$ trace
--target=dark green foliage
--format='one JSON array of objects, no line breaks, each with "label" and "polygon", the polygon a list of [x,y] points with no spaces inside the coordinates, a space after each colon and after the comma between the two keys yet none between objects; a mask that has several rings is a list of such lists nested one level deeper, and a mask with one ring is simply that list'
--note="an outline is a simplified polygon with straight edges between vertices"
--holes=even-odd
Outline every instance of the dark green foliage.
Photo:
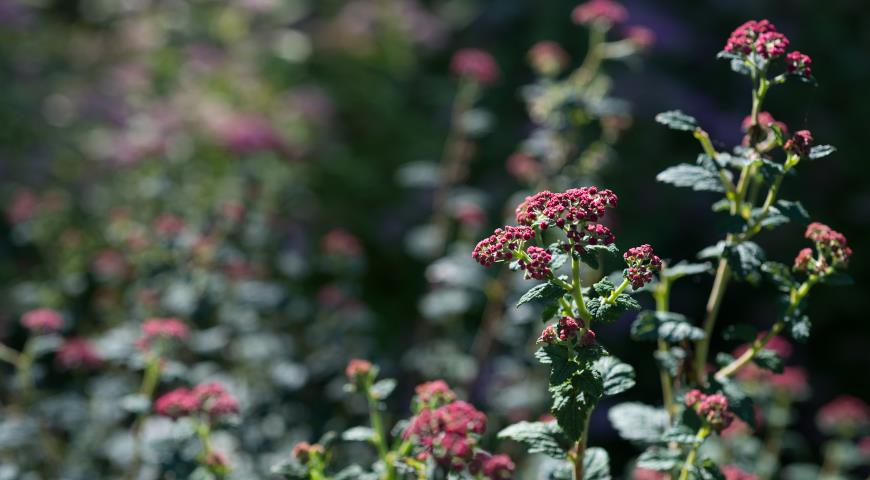
[{"label": "dark green foliage", "polygon": [[633,402],[629,402],[612,406],[608,412],[608,417],[612,425],[623,439],[640,444],[652,444],[658,442],[668,427],[668,415],[664,409]]},{"label": "dark green foliage", "polygon": [[519,442],[525,445],[529,453],[542,453],[557,459],[565,458],[567,452],[572,445],[555,422],[520,422],[509,426],[498,433],[498,437],[509,439]]},{"label": "dark green foliage", "polygon": [[701,340],[706,336],[703,330],[692,325],[685,316],[678,313],[668,312],[642,311],[638,316],[631,328],[631,335],[635,340],[652,341],[660,339],[672,343],[677,343],[686,340]]},{"label": "dark green foliage", "polygon": [[656,179],[661,182],[671,184],[678,187],[686,187],[698,191],[724,192],[725,190],[722,184],[719,175],[701,166],[688,164],[680,164],[669,168],[657,174]]},{"label": "dark green foliage", "polygon": [[517,304],[517,307],[527,303],[531,303],[545,305],[553,301],[558,299],[565,294],[565,290],[561,287],[551,282],[538,284],[527,291],[519,300]]}]

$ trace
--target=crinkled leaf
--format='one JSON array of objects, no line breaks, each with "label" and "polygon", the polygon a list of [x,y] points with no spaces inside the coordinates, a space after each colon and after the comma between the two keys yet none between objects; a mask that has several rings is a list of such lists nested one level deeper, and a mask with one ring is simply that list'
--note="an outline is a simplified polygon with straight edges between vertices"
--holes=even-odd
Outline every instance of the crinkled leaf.
[{"label": "crinkled leaf", "polygon": [[629,441],[644,444],[657,443],[668,427],[669,416],[664,409],[633,402],[617,404],[608,410],[608,418],[613,426],[622,438]]},{"label": "crinkled leaf", "polygon": [[799,284],[794,278],[791,271],[791,268],[784,264],[777,262],[768,261],[763,264],[761,269],[766,275],[777,287],[781,291],[786,292],[790,292],[792,288],[796,288]]},{"label": "crinkled leaf", "polygon": [[701,166],[686,164],[679,164],[668,168],[658,174],[656,179],[661,182],[671,184],[678,187],[684,187],[691,188],[696,191],[701,191],[724,192],[725,190],[721,182],[719,175],[708,170]]},{"label": "crinkled leaf", "polygon": [[802,225],[808,224],[810,220],[810,215],[801,203],[798,201],[778,200],[775,204],[777,211],[791,220]]},{"label": "crinkled leaf", "polygon": [[548,266],[554,271],[564,265],[569,258],[569,254],[565,253],[561,243],[557,242],[551,244],[548,248],[552,258]]},{"label": "crinkled leaf", "polygon": [[750,241],[746,241],[733,246],[727,250],[727,259],[732,270],[737,278],[746,280],[752,283],[757,283],[760,276],[759,270],[765,259],[765,255],[763,249],[756,243]]},{"label": "crinkled leaf", "polygon": [[601,297],[589,299],[586,303],[587,309],[596,322],[610,323],[616,320],[624,313],[630,310],[640,310],[640,304],[628,294],[619,294],[613,303],[607,303],[605,299]]},{"label": "crinkled leaf", "polygon": [[778,163],[765,159],[761,159],[760,167],[759,168],[759,172],[762,176],[766,182],[770,184],[774,182],[776,178],[780,176],[784,173],[784,169],[782,165]]},{"label": "crinkled leaf", "polygon": [[612,281],[605,277],[598,282],[592,286],[593,291],[600,296],[608,296],[615,287]]},{"label": "crinkled leaf", "polygon": [[633,339],[651,341],[661,339],[671,343],[676,343],[686,340],[701,340],[706,336],[703,330],[690,324],[685,316],[674,312],[663,312],[645,311],[640,313],[631,328],[631,334]]},{"label": "crinkled leaf", "polygon": [[678,424],[670,428],[662,435],[661,440],[662,443],[677,443],[683,445],[696,445],[700,444],[695,431],[687,426],[682,424]]},{"label": "crinkled leaf", "polygon": [[651,447],[642,453],[639,457],[636,464],[637,468],[643,468],[663,472],[668,472],[682,466],[684,459],[681,451],[660,447]]},{"label": "crinkled leaf", "polygon": [[371,427],[361,426],[357,426],[351,428],[344,431],[341,436],[342,440],[347,441],[365,441],[363,442],[371,441],[374,437],[374,432]]},{"label": "crinkled leaf", "polygon": [[584,455],[583,464],[584,469],[583,476],[583,480],[610,480],[611,478],[609,463],[609,457],[607,453],[604,449],[597,447],[586,448]]},{"label": "crinkled leaf", "polygon": [[545,305],[558,299],[564,295],[565,291],[563,288],[553,283],[548,282],[546,283],[539,284],[529,289],[519,300],[517,304],[517,307],[527,303],[533,303]]},{"label": "crinkled leaf", "polygon": [[635,385],[635,372],[632,366],[621,361],[617,358],[613,356],[604,356],[594,362],[593,367],[600,375],[603,381],[603,387],[604,395],[611,396],[621,393],[629,389]]},{"label": "crinkled leaf", "polygon": [[686,357],[686,351],[680,347],[672,347],[665,351],[661,351],[657,350],[652,353],[659,367],[665,369],[672,377],[676,376],[682,363]]},{"label": "crinkled leaf", "polygon": [[570,448],[571,444],[555,422],[527,422],[523,421],[509,426],[498,433],[498,438],[514,440],[525,445],[529,453],[542,453],[557,459],[563,459]]},{"label": "crinkled leaf", "polygon": [[591,369],[586,369],[577,373],[569,380],[559,385],[551,385],[549,389],[553,399],[552,412],[556,419],[559,426],[571,442],[576,442],[582,434],[590,408],[596,403],[603,393],[603,383],[599,374]]},{"label": "crinkled leaf", "polygon": [[825,157],[835,152],[837,148],[831,145],[817,145],[812,147],[811,148],[808,157],[809,159],[813,160]]},{"label": "crinkled leaf", "polygon": [[679,110],[673,110],[656,114],[655,121],[675,130],[688,131],[692,131],[698,128],[697,120],[693,117],[684,113]]},{"label": "crinkled leaf", "polygon": [[599,252],[605,252],[611,255],[618,255],[619,251],[617,246],[614,243],[609,245],[589,245],[584,247],[583,251],[579,253],[580,260],[591,268],[596,269],[600,267],[599,256]]},{"label": "crinkled leaf", "polygon": [[758,351],[753,359],[753,362],[760,366],[778,374],[783,372],[783,360],[775,351],[767,349],[762,349]]},{"label": "crinkled leaf", "polygon": [[672,280],[672,281],[686,276],[695,275],[712,272],[712,266],[708,263],[691,263],[684,261],[682,261],[672,266],[667,266],[661,274],[665,278]]},{"label": "crinkled leaf", "polygon": [[579,369],[579,365],[571,360],[571,353],[567,347],[560,345],[547,344],[539,348],[535,355],[542,364],[550,364],[551,368],[549,384],[560,384],[569,378]]},{"label": "crinkled leaf", "polygon": [[385,399],[392,393],[395,388],[397,383],[395,379],[386,378],[378,381],[372,385],[371,390],[373,397],[379,399]]}]

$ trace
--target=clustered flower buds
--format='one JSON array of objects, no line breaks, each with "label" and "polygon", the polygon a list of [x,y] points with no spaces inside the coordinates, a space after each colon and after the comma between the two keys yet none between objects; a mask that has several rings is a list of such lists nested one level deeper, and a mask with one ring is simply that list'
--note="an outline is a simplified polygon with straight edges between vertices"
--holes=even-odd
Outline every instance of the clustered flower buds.
[{"label": "clustered flower buds", "polygon": [[368,361],[363,359],[352,359],[348,364],[345,370],[345,375],[350,383],[355,385],[364,381],[371,376],[374,368],[372,364]]},{"label": "clustered flower buds", "polygon": [[[767,111],[763,111],[758,113],[758,126],[762,128],[766,129],[771,125],[776,125],[781,130],[784,135],[787,135],[789,130],[785,123],[777,120]],[[747,115],[742,122],[741,127],[744,132],[748,132],[748,131],[752,125],[753,119],[752,115]]]},{"label": "clustered flower buds", "polygon": [[318,444],[311,444],[307,442],[301,442],[295,445],[291,453],[291,456],[303,464],[307,464],[312,458],[322,456],[325,452],[323,446]]},{"label": "clustered flower buds", "polygon": [[786,68],[789,73],[804,77],[810,77],[812,73],[811,64],[812,66],[812,61],[810,57],[798,51],[791,51],[786,57]]},{"label": "clustered flower buds", "polygon": [[528,261],[523,258],[518,261],[520,269],[526,272],[525,277],[540,280],[548,278],[552,273],[548,263],[552,260],[552,255],[544,248],[533,246],[527,248]]},{"label": "clustered flower buds", "polygon": [[802,271],[822,275],[828,273],[829,267],[838,268],[846,266],[853,250],[848,246],[847,240],[844,235],[819,222],[813,222],[806,228],[805,237],[816,244],[817,258],[813,256],[813,250],[809,248],[801,249],[795,260],[794,267],[795,271]]},{"label": "clustered flower buds", "polygon": [[199,413],[207,414],[212,420],[219,420],[237,414],[239,410],[238,401],[220,384],[215,382],[198,385],[192,389],[179,388],[166,393],[157,399],[155,403],[155,410],[157,414],[175,419]]},{"label": "clustered flower buds", "polygon": [[474,450],[477,444],[477,437],[483,433],[486,427],[486,416],[471,405],[463,401],[455,401],[435,409],[427,408],[422,410],[412,419],[403,434],[403,438],[412,440],[416,445],[422,448],[421,456],[425,457],[430,455],[439,463],[449,468],[460,469],[468,465],[474,459]]},{"label": "clustered flower buds", "polygon": [[725,480],[758,480],[758,476],[753,474],[748,473],[736,466],[732,465],[723,466],[721,470]]},{"label": "clustered flower buds", "polygon": [[494,263],[511,259],[516,251],[520,250],[524,242],[534,238],[534,232],[530,227],[524,226],[506,226],[503,228],[496,229],[492,235],[477,244],[472,253],[472,257],[480,264],[487,267]]},{"label": "clustered flower buds", "polygon": [[822,407],[817,414],[816,421],[820,429],[825,433],[846,436],[851,436],[864,430],[870,426],[870,408],[865,402],[858,398],[846,395],[837,398]]},{"label": "clustered flower buds", "polygon": [[795,132],[793,137],[786,141],[783,147],[784,150],[788,152],[793,153],[801,157],[805,157],[809,155],[813,142],[813,138],[811,132],[808,130],[802,130]]},{"label": "clustered flower buds", "polygon": [[435,409],[450,403],[456,400],[456,395],[444,380],[433,380],[435,381],[426,382],[417,386],[415,390],[415,403],[417,411],[426,408]]},{"label": "clustered flower buds", "polygon": [[492,480],[507,480],[512,478],[515,469],[515,465],[508,455],[503,454],[493,455],[481,451],[475,455],[474,459],[469,467],[469,471],[473,474],[482,473],[485,478]]},{"label": "clustered flower buds", "polygon": [[578,337],[578,332],[582,329],[583,333],[579,340],[580,345],[585,346],[589,346],[595,344],[596,340],[596,334],[590,329],[586,328],[585,323],[580,319],[576,319],[569,316],[562,316],[556,326],[550,325],[544,328],[537,342],[542,343],[552,344],[560,342],[574,342]]},{"label": "clustered flower buds", "polygon": [[647,244],[631,248],[624,253],[624,259],[628,267],[624,270],[623,275],[631,284],[634,289],[642,288],[646,284],[652,281],[653,274],[661,269],[662,263],[660,258],[654,254],[652,247]]},{"label": "clustered flower buds", "polygon": [[690,391],[685,395],[684,400],[686,406],[693,409],[713,430],[720,431],[728,427],[734,419],[734,415],[728,409],[728,401],[726,397],[719,393],[707,395],[696,389]]},{"label": "clustered flower buds", "polygon": [[479,84],[484,85],[495,83],[498,79],[500,74],[498,66],[492,56],[488,53],[479,49],[469,48],[457,51],[454,55],[451,61],[450,68],[454,75],[474,81]]},{"label": "clustered flower buds", "polygon": [[602,23],[607,25],[618,24],[626,21],[628,17],[628,11],[620,4],[611,0],[591,0],[574,8],[572,12],[571,17],[574,23],[583,25],[595,23]]},{"label": "clustered flower buds", "polygon": [[22,326],[31,332],[39,334],[55,333],[61,330],[63,323],[63,319],[59,312],[55,310],[47,308],[39,308],[27,312],[22,316],[21,321]]},{"label": "clustered flower buds", "polygon": [[153,340],[164,339],[170,339],[183,340],[189,335],[189,329],[183,322],[176,318],[152,318],[145,321],[142,326],[143,339],[146,343]]},{"label": "clustered flower buds", "polygon": [[568,65],[570,58],[568,54],[558,43],[551,41],[542,41],[535,44],[529,51],[528,55],[529,61],[535,71],[542,75],[549,76],[553,76],[557,75]]},{"label": "clustered flower buds", "polygon": [[79,338],[69,338],[61,345],[56,354],[56,361],[63,369],[70,370],[80,368],[89,369],[98,367],[102,365],[102,359],[88,340]]}]

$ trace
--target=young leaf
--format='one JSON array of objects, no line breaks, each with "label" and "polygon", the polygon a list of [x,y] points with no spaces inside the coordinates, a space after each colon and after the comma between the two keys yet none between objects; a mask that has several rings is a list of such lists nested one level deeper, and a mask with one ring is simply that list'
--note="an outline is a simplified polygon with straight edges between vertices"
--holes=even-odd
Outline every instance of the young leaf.
[{"label": "young leaf", "polygon": [[607,453],[604,449],[597,447],[592,447],[585,450],[583,461],[584,470],[583,475],[583,480],[611,480],[609,464],[609,457]]},{"label": "young leaf", "polygon": [[663,409],[633,402],[629,402],[612,406],[608,412],[608,418],[621,437],[626,440],[637,443],[646,444],[656,443],[668,427],[668,413]]},{"label": "young leaf", "polygon": [[778,374],[783,372],[783,360],[779,357],[775,351],[767,349],[762,349],[758,351],[753,359],[753,362],[760,366]]},{"label": "young leaf", "polygon": [[565,290],[561,287],[548,281],[547,283],[538,284],[527,291],[519,300],[517,304],[517,307],[527,303],[547,304],[556,300],[565,294]]},{"label": "young leaf", "polygon": [[623,392],[629,389],[635,385],[635,372],[632,366],[620,361],[619,359],[613,356],[604,356],[594,362],[593,367],[599,374],[603,381],[603,391],[604,395],[609,396],[615,395]]},{"label": "young leaf", "polygon": [[593,407],[603,393],[603,383],[599,374],[591,369],[586,369],[577,373],[569,380],[559,385],[550,385],[549,389],[553,399],[552,412],[562,430],[571,442],[576,442],[581,436],[587,420],[589,410]]},{"label": "young leaf", "polygon": [[661,182],[671,184],[678,187],[687,187],[697,191],[725,192],[720,176],[700,166],[687,164],[679,164],[668,168],[658,174],[655,178]]},{"label": "young leaf", "polygon": [[558,426],[555,422],[527,422],[523,421],[509,426],[498,433],[498,438],[509,439],[519,442],[525,445],[529,453],[542,453],[557,459],[563,459],[571,445]]},{"label": "young leaf", "polygon": [[837,148],[831,145],[817,145],[812,147],[811,148],[808,157],[809,159],[813,160],[825,157],[835,152]]},{"label": "young leaf", "polygon": [[692,131],[699,127],[696,119],[686,114],[679,110],[673,110],[656,114],[655,121],[675,130],[688,131]]}]

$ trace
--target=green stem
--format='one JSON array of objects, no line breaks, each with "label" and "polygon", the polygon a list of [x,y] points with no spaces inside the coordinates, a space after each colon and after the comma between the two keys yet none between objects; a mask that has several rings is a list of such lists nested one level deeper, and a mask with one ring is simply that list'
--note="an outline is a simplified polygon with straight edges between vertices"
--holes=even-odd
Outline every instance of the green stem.
[{"label": "green stem", "polygon": [[[718,153],[713,146],[708,133],[701,128],[697,128],[693,133],[694,137],[698,139],[705,153],[709,156],[717,163]],[[735,186],[729,177],[727,171],[723,168],[719,167],[718,169],[721,182],[726,189],[728,198],[733,199],[736,188]]]},{"label": "green stem", "polygon": [[572,451],[573,458],[571,458],[573,466],[572,480],[583,480],[584,476],[584,463],[585,452],[588,442],[588,428],[593,408],[591,408],[586,412],[583,430],[580,438],[576,443]]},{"label": "green stem", "polygon": [[[715,377],[718,380],[723,381],[734,374],[753,359],[767,344],[773,337],[782,331],[785,326],[784,320],[778,320],[766,335],[755,340],[747,350],[739,357],[716,372]],[[812,287],[818,280],[817,275],[812,275],[797,289],[793,289],[790,295],[790,303],[785,315],[787,317],[794,313],[801,301],[809,292]]]},{"label": "green stem", "polygon": [[701,444],[710,433],[710,429],[707,425],[703,425],[698,431],[696,435],[697,444],[691,449],[682,468],[679,476],[679,480],[688,480],[689,478],[691,468],[693,467],[697,459],[697,453]]},{"label": "green stem", "polygon": [[26,342],[21,352],[18,356],[16,364],[16,373],[20,396],[23,404],[27,403],[30,397],[33,388],[32,367],[35,360],[35,346],[34,337],[30,337]]},{"label": "green stem", "polygon": [[[673,380],[667,370],[661,365],[659,365],[659,371],[660,381],[662,389],[663,403],[667,412],[672,418],[677,412],[677,406],[674,401],[673,390]],[[659,312],[669,312],[670,281],[663,279],[659,284],[654,295],[656,303],[656,310]],[[667,355],[668,349],[668,345],[663,339],[657,339],[657,350]]]},{"label": "green stem", "polygon": [[589,44],[586,56],[580,67],[572,74],[572,80],[575,86],[579,88],[585,87],[595,76],[603,60],[603,48],[606,37],[606,30],[593,26],[589,30]]},{"label": "green stem", "polygon": [[20,356],[19,352],[9,347],[4,344],[0,343],[0,361],[4,361],[8,363],[13,366],[17,366],[19,361]]},{"label": "green stem", "polygon": [[384,465],[384,480],[395,480],[395,469],[389,457],[389,452],[387,444],[388,440],[386,436],[383,421],[380,410],[380,402],[372,393],[371,385],[366,385],[366,396],[368,404],[371,423],[374,434],[372,441],[377,449],[379,457]]},{"label": "green stem", "polygon": [[607,298],[605,302],[609,304],[614,304],[617,298],[630,284],[629,279],[623,279],[622,283],[613,290]]},{"label": "green stem", "polygon": [[580,277],[581,269],[581,264],[580,259],[571,254],[572,270],[572,286],[574,301],[581,317],[588,322],[587,326],[591,325],[592,318],[586,307],[582,292],[582,286]]}]

